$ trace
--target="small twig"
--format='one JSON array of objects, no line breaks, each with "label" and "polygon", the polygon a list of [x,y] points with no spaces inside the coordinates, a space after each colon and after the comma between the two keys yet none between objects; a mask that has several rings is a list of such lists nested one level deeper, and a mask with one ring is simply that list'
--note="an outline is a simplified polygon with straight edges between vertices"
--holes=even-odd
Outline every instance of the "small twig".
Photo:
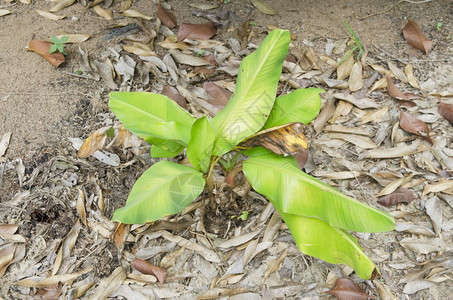
[{"label": "small twig", "polygon": [[432,0],[411,1],[409,1],[411,0],[401,0],[389,8],[379,12],[363,17],[357,18],[358,20],[362,20],[375,16],[385,13],[391,10],[399,5],[404,2],[405,2],[413,4],[420,4],[428,2],[431,2]]}]

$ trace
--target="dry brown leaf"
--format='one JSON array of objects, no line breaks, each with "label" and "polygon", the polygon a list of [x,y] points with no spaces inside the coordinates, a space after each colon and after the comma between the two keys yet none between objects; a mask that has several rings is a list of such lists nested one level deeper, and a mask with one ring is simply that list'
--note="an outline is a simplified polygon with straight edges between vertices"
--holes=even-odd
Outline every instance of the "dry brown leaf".
[{"label": "dry brown leaf", "polygon": [[[352,69],[354,65],[354,61],[353,54],[350,54],[348,58],[344,60],[341,64],[338,65],[337,70],[337,78],[338,80],[342,80],[348,77],[351,73]],[[348,55],[349,51],[348,53],[345,55]]]},{"label": "dry brown leaf", "polygon": [[371,111],[364,114],[361,118],[360,124],[365,124],[369,122],[371,122],[380,121],[383,116],[388,112],[389,108],[389,106],[386,106],[380,109]]},{"label": "dry brown leaf", "polygon": [[77,221],[66,236],[65,237],[62,242],[59,251],[55,260],[53,269],[50,276],[54,276],[58,271],[60,267],[63,260],[68,258],[70,255],[76,243],[79,234],[82,227],[80,223],[78,219]]},{"label": "dry brown leaf", "polygon": [[429,193],[435,193],[442,192],[444,191],[453,189],[453,180],[447,180],[443,181],[438,182],[440,183],[433,184],[429,184],[425,186],[423,190],[422,197]]},{"label": "dry brown leaf", "polygon": [[38,10],[36,10],[38,14],[48,19],[53,20],[60,20],[65,18],[66,17],[65,15],[59,16],[49,12],[48,11],[40,10],[36,9]]},{"label": "dry brown leaf", "polygon": [[393,181],[386,185],[384,189],[377,195],[378,197],[387,195],[393,192],[403,185],[410,181],[413,177],[415,175],[411,174],[407,176],[404,176]]},{"label": "dry brown leaf", "polygon": [[426,140],[432,144],[434,144],[433,140],[429,137],[429,129],[426,123],[420,120],[408,113],[403,110],[400,110],[400,127],[407,132],[415,134],[422,137]]},{"label": "dry brown leaf", "polygon": [[4,9],[0,9],[0,17],[3,16],[10,14],[11,14],[11,11]]},{"label": "dry brown leaf", "polygon": [[251,0],[252,4],[261,12],[268,15],[274,15],[278,12],[275,10],[268,4],[267,3],[260,0]]},{"label": "dry brown leaf", "polygon": [[352,68],[349,79],[348,84],[350,91],[354,92],[359,90],[362,88],[364,83],[362,75],[362,64],[359,62],[355,62]]},{"label": "dry brown leaf", "polygon": [[201,66],[210,65],[210,63],[202,58],[186,54],[183,53],[177,50],[170,50],[169,52],[176,62],[181,63],[179,64],[184,64],[192,66]]},{"label": "dry brown leaf", "polygon": [[74,0],[59,0],[57,4],[50,9],[48,10],[51,12],[57,12],[71,5],[76,1]]},{"label": "dry brown leaf", "polygon": [[427,56],[432,47],[432,42],[423,35],[419,26],[415,21],[408,19],[408,21],[403,30],[403,33],[404,37],[409,44],[418,49],[425,52]]},{"label": "dry brown leaf", "polygon": [[298,122],[291,123],[266,129],[257,133],[239,144],[238,147],[248,149],[257,146],[262,146],[279,155],[294,155],[309,147],[307,139],[303,133],[303,124]]},{"label": "dry brown leaf", "polygon": [[411,250],[419,254],[427,254],[433,252],[443,251],[448,250],[449,246],[442,239],[438,238],[431,239],[408,237],[401,240],[400,243],[403,247]]},{"label": "dry brown leaf", "polygon": [[100,16],[107,20],[113,20],[113,13],[111,9],[106,9],[101,6],[101,5],[97,5],[93,7],[93,10]]},{"label": "dry brown leaf", "polygon": [[353,144],[364,149],[369,149],[376,148],[377,146],[370,138],[363,136],[350,134],[336,133],[329,133],[328,136],[333,139],[340,139]]},{"label": "dry brown leaf", "polygon": [[164,8],[159,4],[158,7],[156,15],[162,23],[164,25],[171,29],[177,26],[177,20],[174,14]]},{"label": "dry brown leaf", "polygon": [[39,299],[46,300],[58,300],[62,292],[63,284],[59,283],[57,284],[52,286],[40,288],[39,287],[36,291],[36,295],[39,295]]},{"label": "dry brown leaf", "polygon": [[126,278],[126,272],[120,265],[107,277],[103,278],[94,292],[87,300],[104,300],[108,299],[110,295],[118,289]]},{"label": "dry brown leaf", "polygon": [[323,107],[321,111],[317,117],[314,121],[313,126],[317,134],[319,134],[322,130],[327,122],[334,114],[336,109],[335,108],[335,99],[331,98],[329,98]]},{"label": "dry brown leaf", "polygon": [[370,158],[392,158],[401,157],[414,154],[415,153],[426,150],[426,148],[422,145],[417,144],[419,143],[413,143],[412,145],[398,146],[398,147],[383,149],[381,148],[368,150],[365,157]]},{"label": "dry brown leaf", "polygon": [[118,87],[114,80],[114,69],[113,65],[109,59],[107,58],[104,63],[97,60],[96,59],[93,63],[99,72],[100,77],[103,79],[107,86],[108,87],[113,90],[117,90],[119,88]]},{"label": "dry brown leaf", "polygon": [[379,65],[373,64],[369,65],[375,70],[379,72],[381,75],[386,76],[391,76],[389,77],[393,76],[392,72]]},{"label": "dry brown leaf", "polygon": [[409,82],[407,77],[401,69],[400,69],[393,63],[389,60],[388,62],[388,66],[390,70],[396,78],[405,83]]},{"label": "dry brown leaf", "polygon": [[287,256],[288,252],[288,248],[286,248],[282,255],[276,259],[270,262],[265,272],[264,271],[263,281],[265,281],[271,274],[279,270],[280,265]]},{"label": "dry brown leaf", "polygon": [[148,46],[144,44],[137,42],[133,42],[132,44],[124,45],[123,44],[123,49],[128,52],[131,53],[135,54],[139,56],[157,56],[157,54]]},{"label": "dry brown leaf", "polygon": [[86,216],[85,201],[85,193],[81,190],[83,189],[78,188],[78,196],[76,202],[76,210],[80,217],[84,225],[87,226]]},{"label": "dry brown leaf", "polygon": [[350,127],[339,125],[329,125],[324,127],[324,131],[327,132],[335,132],[353,134],[366,136],[370,137],[374,135],[369,131],[366,129],[358,127]]},{"label": "dry brown leaf", "polygon": [[453,104],[443,103],[445,102],[439,102],[438,111],[441,116],[452,124],[453,124]]},{"label": "dry brown leaf", "polygon": [[259,229],[252,232],[246,233],[248,234],[243,234],[237,237],[234,237],[219,244],[218,247],[221,248],[229,248],[234,247],[245,244],[246,243],[255,238],[261,231],[261,229]]},{"label": "dry brown leaf", "polygon": [[97,151],[102,149],[104,146],[107,137],[106,132],[111,128],[108,126],[99,129],[93,132],[84,142],[80,148],[77,153],[77,156],[81,158],[85,158],[93,154]]},{"label": "dry brown leaf", "polygon": [[0,224],[0,233],[3,234],[13,234],[17,231],[18,227],[18,225],[16,224]]},{"label": "dry brown leaf", "polygon": [[187,4],[191,7],[201,10],[210,10],[218,7],[219,5],[215,3],[194,3],[190,2]]},{"label": "dry brown leaf", "polygon": [[439,197],[435,196],[431,198],[425,203],[425,209],[427,214],[430,218],[432,222],[434,230],[439,237],[442,229],[442,209],[441,207]]},{"label": "dry brown leaf", "polygon": [[12,262],[13,261],[17,245],[13,243],[7,243],[9,244],[5,244],[1,245],[0,250],[0,278],[3,276],[6,271],[8,267]]},{"label": "dry brown leaf", "polygon": [[158,46],[160,46],[167,49],[178,49],[183,51],[191,47],[185,43],[181,42],[176,42],[172,40],[172,39],[168,37],[163,41],[158,43]]},{"label": "dry brown leaf", "polygon": [[417,99],[421,98],[419,97],[421,96],[411,93],[407,93],[409,92],[404,93],[397,88],[390,76],[386,76],[387,85],[387,89],[390,96],[396,99],[400,100],[409,101]]},{"label": "dry brown leaf", "polygon": [[132,0],[124,0],[123,2],[122,0],[120,7],[119,12],[122,13],[130,8],[132,4]]},{"label": "dry brown leaf", "polygon": [[405,75],[406,74],[408,81],[411,86],[420,90],[421,89],[416,78],[415,77],[413,71],[413,67],[411,64],[407,64],[404,70]]},{"label": "dry brown leaf", "polygon": [[118,223],[113,234],[113,243],[116,248],[117,248],[119,253],[123,253],[122,252],[124,248],[124,245],[130,232],[130,224]]},{"label": "dry brown leaf", "polygon": [[0,142],[0,158],[5,154],[8,148],[10,141],[12,133],[13,132],[7,132],[1,137]]},{"label": "dry brown leaf", "polygon": [[69,281],[72,281],[77,278],[83,275],[92,271],[93,270],[93,266],[89,266],[77,272],[66,274],[52,276],[38,282],[32,279],[23,279],[14,283],[18,285],[30,287],[38,287],[51,286],[59,283],[60,282],[65,283]]},{"label": "dry brown leaf", "polygon": [[152,17],[145,15],[140,12],[136,10],[130,9],[123,11],[122,14],[123,15],[127,17],[131,17],[141,19],[148,20],[148,21],[152,19]]},{"label": "dry brown leaf", "polygon": [[351,280],[346,278],[338,278],[336,282],[334,287],[330,290],[325,292],[337,297],[340,300],[365,300],[369,298],[374,298],[374,297],[365,293],[358,284]]},{"label": "dry brown leaf", "polygon": [[337,93],[333,95],[334,98],[347,101],[348,102],[361,109],[374,108],[378,108],[379,106],[380,105],[375,102],[375,100],[369,98],[365,98],[357,99],[354,95],[350,94],[341,93]]},{"label": "dry brown leaf", "polygon": [[178,32],[178,42],[181,42],[187,38],[192,39],[203,40],[207,40],[216,34],[217,30],[216,26],[211,22],[207,22],[209,23],[199,24],[192,24],[184,23],[180,25],[180,28]]},{"label": "dry brown leaf", "polygon": [[208,102],[217,108],[222,109],[228,102],[232,94],[232,93],[224,88],[221,87],[212,82],[204,82],[203,87],[207,93],[207,94],[213,98],[214,99]]},{"label": "dry brown leaf", "polygon": [[150,275],[154,275],[158,280],[162,285],[165,281],[167,275],[165,270],[159,267],[154,265],[148,261],[135,258],[135,260],[131,262],[131,265],[137,270],[144,274]]},{"label": "dry brown leaf", "polygon": [[52,43],[40,40],[31,40],[28,47],[27,51],[32,51],[37,53],[45,59],[54,66],[57,67],[64,62],[65,62],[65,58],[63,54],[59,52],[49,53]]},{"label": "dry brown leaf", "polygon": [[204,258],[209,261],[215,263],[220,263],[220,259],[218,255],[213,251],[199,244],[190,241],[186,239],[179,236],[176,236],[172,234],[167,231],[163,231],[162,236],[164,238],[170,241],[178,244],[179,246],[183,247],[183,246],[190,250],[195,251]]},{"label": "dry brown leaf", "polygon": [[[60,39],[63,37],[67,35],[68,39],[65,43],[66,44],[76,44],[81,43],[87,40],[92,36],[88,34],[60,34],[55,36]],[[51,40],[49,37],[48,41],[50,42]]]},{"label": "dry brown leaf", "polygon": [[379,199],[377,202],[384,206],[392,206],[398,203],[402,203],[403,202],[408,204],[414,200],[415,198],[412,192],[410,190],[401,187],[396,190],[390,194],[387,195]]},{"label": "dry brown leaf", "polygon": [[188,106],[186,101],[185,99],[179,92],[176,88],[167,84],[163,89],[161,93],[162,94],[168,97],[173,100],[177,103],[183,108],[187,110]]}]

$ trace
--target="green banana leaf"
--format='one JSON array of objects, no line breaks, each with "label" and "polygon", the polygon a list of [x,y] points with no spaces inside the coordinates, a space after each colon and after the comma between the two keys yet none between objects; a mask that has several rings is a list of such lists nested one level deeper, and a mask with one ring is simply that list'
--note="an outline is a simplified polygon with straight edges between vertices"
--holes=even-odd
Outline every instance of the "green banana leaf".
[{"label": "green banana leaf", "polygon": [[[128,130],[150,142],[155,138],[162,140],[170,140],[182,145],[186,146],[190,139],[190,135],[191,125],[197,120],[172,100],[164,95],[142,92],[111,92],[109,104],[111,109]],[[169,151],[174,152],[174,149]]]},{"label": "green banana leaf", "polygon": [[160,161],[151,166],[135,183],[130,193],[125,206],[115,211],[112,220],[128,224],[138,224],[158,220],[165,216],[177,213],[181,211],[201,194],[204,188],[205,182],[202,173],[190,167],[167,161]]},{"label": "green banana leaf", "polygon": [[229,151],[246,138],[252,135],[262,128],[274,104],[277,87],[281,73],[282,65],[287,53],[290,41],[290,35],[288,31],[278,29],[271,32],[263,41],[257,50],[245,58],[240,64],[235,91],[228,103],[212,120],[212,125],[216,134],[216,140],[213,153],[216,155],[221,155]]},{"label": "green banana leaf", "polygon": [[281,156],[272,153],[267,155],[252,157],[243,163],[243,172],[255,190],[264,195],[279,209],[284,213],[317,218],[332,226],[347,230],[363,232],[380,232],[394,230],[393,217],[388,213],[366,205],[345,195],[322,182],[300,171],[294,164],[294,159]]},{"label": "green banana leaf", "polygon": [[298,247],[302,253],[322,259],[330,263],[340,263],[348,265],[356,271],[357,275],[364,279],[369,279],[372,275],[376,268],[373,262],[365,254],[355,238],[343,230],[329,226],[328,224],[316,218],[287,214],[276,208],[287,225]]},{"label": "green banana leaf", "polygon": [[191,134],[191,139],[188,145],[186,153],[189,160],[194,167],[204,173],[206,173],[209,167],[213,148],[214,144],[215,134],[210,122],[205,116],[195,121],[192,127]]},{"label": "green banana leaf", "polygon": [[[170,158],[174,157],[179,154],[184,150],[185,146],[172,141],[165,141],[165,139],[163,144],[159,144],[149,143],[153,145],[151,147],[150,156],[153,158]],[[175,148],[172,146],[176,146]]]},{"label": "green banana leaf", "polygon": [[294,122],[300,122],[304,124],[310,123],[319,113],[321,105],[320,93],[324,92],[324,90],[317,88],[308,88],[306,89],[298,89],[288,94],[278,97],[277,98],[270,114],[263,128],[265,129],[282,125]]}]

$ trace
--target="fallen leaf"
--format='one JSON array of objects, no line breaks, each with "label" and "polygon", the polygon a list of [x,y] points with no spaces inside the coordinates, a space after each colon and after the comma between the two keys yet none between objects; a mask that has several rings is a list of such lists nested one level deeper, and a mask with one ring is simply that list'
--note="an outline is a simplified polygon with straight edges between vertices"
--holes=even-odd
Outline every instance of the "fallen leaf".
[{"label": "fallen leaf", "polygon": [[[119,166],[120,162],[120,157],[116,154],[98,150],[99,151],[95,151],[92,155],[97,159],[102,162],[111,166]],[[76,138],[69,138],[73,146],[76,150],[79,150],[83,143],[82,139]]]},{"label": "fallen leaf", "polygon": [[407,77],[406,74],[393,63],[389,60],[388,63],[389,68],[393,75],[401,81],[405,83],[409,82]]},{"label": "fallen leaf", "polygon": [[251,0],[252,4],[261,12],[265,14],[271,15],[275,15],[277,12],[268,4],[260,0]]},{"label": "fallen leaf", "polygon": [[213,98],[214,99],[208,102],[217,108],[222,109],[228,102],[232,94],[232,93],[224,88],[221,87],[212,82],[204,82],[203,87],[207,93],[207,94]]},{"label": "fallen leaf", "polygon": [[259,132],[239,144],[238,147],[248,149],[257,146],[262,146],[272,151],[277,154],[284,155],[294,155],[304,149],[308,149],[308,142],[303,133],[303,127],[302,123],[296,122],[270,128]]},{"label": "fallen leaf", "polygon": [[206,40],[210,38],[214,35],[216,34],[217,30],[216,26],[211,22],[207,22],[209,23],[199,24],[192,24],[184,23],[180,25],[180,28],[178,32],[178,42],[180,42],[186,39],[187,38],[191,39]]},{"label": "fallen leaf", "polygon": [[93,132],[84,142],[80,148],[77,153],[77,156],[81,158],[85,158],[91,155],[95,152],[102,149],[104,146],[107,137],[106,132],[112,127],[108,126],[99,129]]},{"label": "fallen leaf", "polygon": [[335,111],[335,99],[331,98],[329,98],[323,107],[321,111],[313,123],[313,127],[318,135],[322,130],[329,119],[334,115]]},{"label": "fallen leaf", "polygon": [[76,1],[74,0],[59,0],[57,4],[50,9],[48,10],[51,12],[57,12],[71,5]]},{"label": "fallen leaf", "polygon": [[453,104],[443,103],[445,102],[439,102],[438,111],[441,116],[452,124],[453,124]]},{"label": "fallen leaf", "polygon": [[379,106],[379,104],[375,102],[375,100],[368,98],[363,98],[359,99],[354,96],[351,94],[339,93],[337,93],[333,95],[334,98],[346,101],[361,109],[374,108],[380,107]]},{"label": "fallen leaf", "polygon": [[390,194],[387,195],[379,199],[377,202],[384,206],[392,206],[398,203],[403,203],[403,202],[408,204],[414,200],[415,198],[412,192],[410,190],[401,187],[396,190]]},{"label": "fallen leaf", "polygon": [[159,4],[158,7],[156,15],[157,15],[157,18],[159,18],[163,25],[167,26],[168,28],[172,29],[177,26],[177,20],[174,14],[164,8]]},{"label": "fallen leaf", "polygon": [[[76,44],[81,43],[87,40],[92,36],[88,34],[73,34],[67,33],[69,34],[60,34],[55,36],[60,39],[65,36],[69,37],[67,38],[69,39],[65,42],[63,43],[68,44]],[[49,42],[51,42],[51,39],[48,39]]]},{"label": "fallen leaf", "polygon": [[421,89],[416,78],[415,77],[413,73],[413,67],[411,64],[407,64],[404,70],[405,75],[406,74],[408,81],[411,86],[420,90]]},{"label": "fallen leaf", "polygon": [[372,296],[367,294],[362,290],[358,284],[351,280],[346,278],[338,278],[336,282],[334,287],[330,290],[325,292],[335,296],[340,300],[365,300],[369,298],[375,298]]},{"label": "fallen leaf", "polygon": [[442,192],[444,191],[453,189],[453,180],[446,180],[442,181],[438,182],[440,183],[433,184],[429,184],[425,186],[423,190],[422,197],[429,193],[435,193]]},{"label": "fallen leaf", "polygon": [[264,271],[263,281],[265,281],[271,274],[275,272],[279,269],[280,265],[287,256],[288,252],[288,248],[286,248],[282,255],[276,259],[270,262],[265,272]]},{"label": "fallen leaf", "polygon": [[336,133],[329,133],[328,136],[332,139],[340,139],[347,142],[351,143],[361,148],[366,149],[370,149],[375,148],[378,146],[368,137],[357,135],[350,134]]},{"label": "fallen leaf", "polygon": [[390,96],[396,99],[400,100],[409,101],[420,98],[420,96],[412,93],[404,93],[398,89],[391,78],[387,74],[386,78],[387,84],[387,90]]},{"label": "fallen leaf", "polygon": [[348,83],[349,88],[351,92],[357,91],[361,89],[362,88],[364,83],[362,75],[362,64],[359,62],[355,62],[351,70],[351,71]]},{"label": "fallen leaf", "polygon": [[136,10],[130,9],[123,11],[122,14],[123,15],[127,17],[131,17],[141,19],[148,20],[148,21],[152,19],[152,17],[145,15],[140,12]]},{"label": "fallen leaf", "polygon": [[57,52],[49,53],[52,43],[40,40],[31,40],[28,47],[27,51],[32,51],[37,53],[45,59],[54,66],[57,67],[64,62],[65,62],[65,58],[63,54],[59,52]]},{"label": "fallen leaf", "polygon": [[0,224],[0,234],[8,234],[12,235],[17,231],[18,227],[18,225],[16,224]]},{"label": "fallen leaf", "polygon": [[345,59],[342,63],[338,65],[337,70],[337,78],[338,80],[342,80],[348,77],[351,73],[352,69],[354,65],[354,59],[351,50],[344,55],[349,55],[349,57]]},{"label": "fallen leaf", "polygon": [[51,276],[53,276],[57,273],[60,268],[62,261],[68,258],[69,258],[70,255],[75,245],[82,227],[78,219],[77,221],[66,236],[65,237],[61,243],[60,249],[59,250],[55,259],[54,265],[51,274]]},{"label": "fallen leaf", "polygon": [[11,14],[11,11],[4,9],[0,9],[0,17],[3,16],[10,14]]},{"label": "fallen leaf", "polygon": [[440,235],[442,223],[442,209],[441,207],[439,197],[435,196],[431,198],[425,203],[425,208],[426,212],[432,221],[434,230],[438,236]]},{"label": "fallen leaf", "polygon": [[132,0],[125,0],[121,2],[119,12],[122,13],[130,8],[132,4]]},{"label": "fallen leaf", "polygon": [[189,48],[190,46],[185,43],[181,42],[176,42],[174,41],[169,37],[165,39],[165,40],[158,43],[158,46],[160,46],[167,49],[176,49],[183,50],[183,51]]},{"label": "fallen leaf", "polygon": [[420,280],[414,280],[406,284],[403,290],[403,293],[406,294],[410,295],[415,293],[421,290],[427,289],[436,284],[435,283],[435,282],[423,279],[418,279]]},{"label": "fallen leaf", "polygon": [[443,240],[439,238],[430,239],[422,238],[408,237],[401,240],[400,243],[403,247],[411,250],[419,254],[427,254],[432,252],[436,252],[448,250],[449,246]]},{"label": "fallen leaf", "polygon": [[183,53],[177,50],[170,50],[169,52],[176,62],[187,65],[194,66],[201,66],[210,65],[210,63],[202,58],[186,54]]},{"label": "fallen leaf", "polygon": [[39,299],[46,300],[58,300],[62,292],[63,284],[59,283],[57,284],[52,286],[40,288],[39,287],[36,291],[36,295],[39,295]]},{"label": "fallen leaf", "polygon": [[400,110],[400,127],[407,132],[415,134],[422,137],[426,140],[432,144],[434,144],[433,140],[429,137],[429,129],[426,123],[420,120],[408,113],[403,110]]},{"label": "fallen leaf", "polygon": [[162,94],[168,97],[176,102],[183,108],[187,110],[188,106],[186,101],[185,99],[179,92],[176,88],[167,84],[163,89],[161,93]]},{"label": "fallen leaf", "polygon": [[217,247],[222,248],[227,248],[236,247],[240,245],[247,243],[256,237],[262,230],[263,229],[259,229],[248,233],[240,235],[241,236],[234,237],[219,244]]},{"label": "fallen leaf", "polygon": [[419,26],[415,21],[408,19],[408,21],[403,30],[403,33],[404,37],[409,44],[418,49],[425,52],[427,56],[432,47],[432,42],[423,35]]},{"label": "fallen leaf", "polygon": [[38,282],[32,279],[27,278],[16,282],[14,284],[23,286],[32,287],[36,287],[51,286],[56,284],[59,282],[65,283],[68,281],[72,281],[77,278],[83,275],[92,271],[93,270],[93,266],[89,266],[79,271],[72,273],[65,274],[52,276]]},{"label": "fallen leaf", "polygon": [[385,149],[381,148],[368,150],[365,157],[370,158],[390,158],[401,157],[413,154],[427,149],[422,145],[417,144],[419,143],[414,143],[411,145],[407,145],[390,148]]},{"label": "fallen leaf", "polygon": [[118,289],[126,278],[126,272],[123,267],[119,266],[107,277],[101,279],[99,284],[95,290],[87,300],[104,300],[108,299],[110,295]]},{"label": "fallen leaf", "polygon": [[99,72],[99,76],[103,79],[107,86],[108,87],[113,90],[117,90],[119,88],[118,87],[114,80],[114,69],[113,65],[109,59],[108,58],[103,62],[96,60],[92,63],[97,69]]},{"label": "fallen leaf", "polygon": [[123,44],[123,49],[128,52],[135,54],[139,56],[156,56],[156,53],[148,46],[144,44],[137,42],[133,42],[132,44],[124,45]]},{"label": "fallen leaf", "polygon": [[188,3],[189,6],[197,9],[204,10],[210,10],[218,7],[218,4],[212,3],[190,3],[192,2]]},{"label": "fallen leaf", "polygon": [[159,267],[154,265],[148,261],[135,258],[135,260],[131,262],[131,265],[137,270],[144,274],[151,275],[153,275],[158,279],[159,283],[163,284],[165,282],[166,276],[167,275],[165,270]]},{"label": "fallen leaf", "polygon": [[388,112],[389,108],[389,106],[386,106],[380,109],[371,111],[364,114],[361,118],[360,124],[365,124],[369,122],[371,122],[380,121],[383,116]]},{"label": "fallen leaf", "polygon": [[1,245],[0,250],[0,278],[3,276],[6,271],[8,267],[12,262],[13,261],[17,245],[13,243],[8,243],[6,244]]},{"label": "fallen leaf", "polygon": [[48,19],[53,20],[60,20],[65,18],[66,16],[63,15],[61,16],[56,15],[47,11],[36,9],[38,10],[36,10],[38,14]]},{"label": "fallen leaf", "polygon": [[84,225],[87,226],[86,216],[85,201],[85,194],[79,187],[78,190],[78,196],[76,202],[76,210],[80,217]]},{"label": "fallen leaf", "polygon": [[93,7],[93,10],[100,16],[107,20],[113,20],[113,13],[111,9],[106,9],[101,6],[101,5],[97,5]]},{"label": "fallen leaf", "polygon": [[7,132],[1,137],[0,142],[0,157],[1,157],[5,154],[7,149],[9,145],[10,140],[12,133],[13,132]]}]

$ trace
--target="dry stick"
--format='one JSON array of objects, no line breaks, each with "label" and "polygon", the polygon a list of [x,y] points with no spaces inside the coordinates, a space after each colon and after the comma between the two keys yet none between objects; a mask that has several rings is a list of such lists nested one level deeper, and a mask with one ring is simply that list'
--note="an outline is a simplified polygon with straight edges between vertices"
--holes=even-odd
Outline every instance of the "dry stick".
[{"label": "dry stick", "polygon": [[389,8],[384,10],[377,13],[372,14],[364,17],[357,18],[358,20],[362,20],[375,16],[385,13],[391,10],[399,5],[404,2],[407,2],[413,4],[420,4],[430,2],[433,0],[412,1],[408,0],[400,0],[394,5]]}]

